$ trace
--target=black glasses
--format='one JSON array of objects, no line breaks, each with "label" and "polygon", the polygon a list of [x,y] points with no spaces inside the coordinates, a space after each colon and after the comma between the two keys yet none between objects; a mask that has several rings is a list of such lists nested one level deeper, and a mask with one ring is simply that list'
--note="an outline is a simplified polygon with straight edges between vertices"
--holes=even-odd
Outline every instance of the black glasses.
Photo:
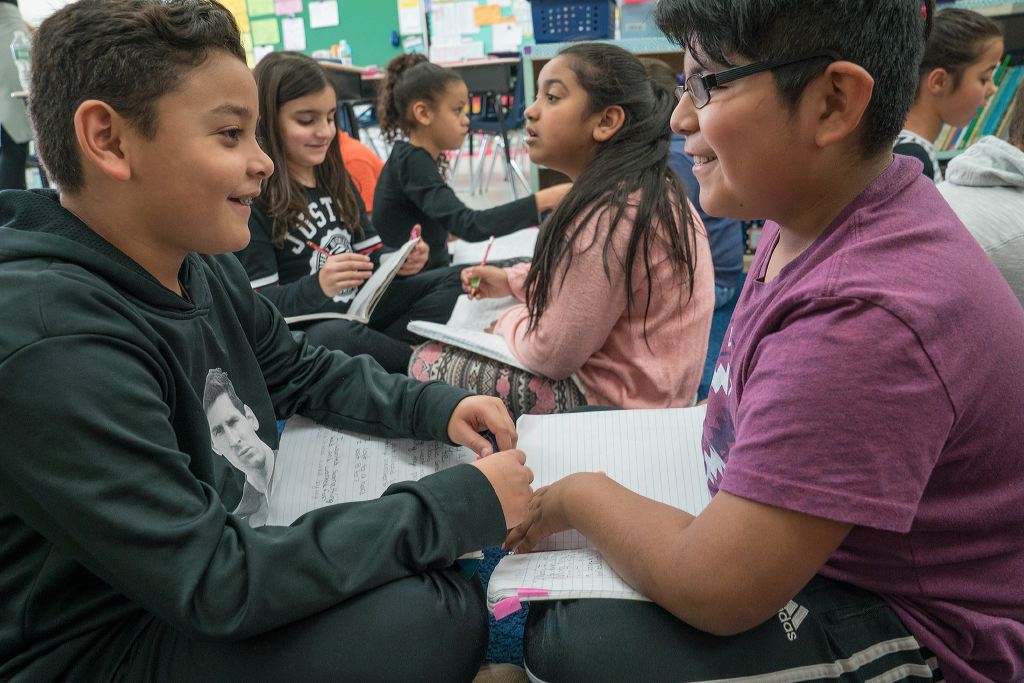
[{"label": "black glasses", "polygon": [[696,109],[701,109],[709,103],[711,96],[711,90],[716,87],[759,73],[810,60],[826,58],[836,62],[842,58],[836,53],[831,51],[823,51],[818,53],[794,59],[787,59],[749,64],[705,75],[699,74],[692,75],[686,79],[685,84],[676,88],[675,93],[677,100],[681,100],[684,94],[689,93],[692,102]]}]

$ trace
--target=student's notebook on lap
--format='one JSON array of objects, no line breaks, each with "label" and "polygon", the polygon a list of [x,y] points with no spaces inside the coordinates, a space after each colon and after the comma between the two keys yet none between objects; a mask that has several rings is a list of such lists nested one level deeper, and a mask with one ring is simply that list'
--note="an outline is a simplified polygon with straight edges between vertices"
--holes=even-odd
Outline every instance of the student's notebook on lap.
[{"label": "student's notebook on lap", "polygon": [[276,458],[269,504],[268,525],[287,526],[307,512],[330,504],[376,499],[393,483],[420,479],[435,472],[462,463],[474,462],[476,456],[471,450],[438,442],[381,438],[354,434],[322,426],[306,418],[294,417],[287,422]]},{"label": "student's notebook on lap", "polygon": [[508,308],[519,303],[512,297],[472,300],[462,294],[458,299],[448,322],[444,324],[422,321],[411,321],[407,327],[409,331],[426,338],[464,349],[520,369],[529,372],[519,359],[515,357],[502,337],[483,331],[488,327]]},{"label": "student's notebook on lap", "polygon": [[[527,465],[535,472],[534,488],[550,484],[569,474],[584,471],[602,471],[622,485],[642,495],[697,515],[711,502],[700,443],[706,406],[689,408],[653,410],[631,410],[522,417],[517,421],[518,445],[527,455]],[[565,532],[553,535],[538,547],[538,552],[503,557],[492,574],[488,588],[488,605],[499,619],[518,609],[522,601],[595,597],[646,600],[626,584],[578,532]]]},{"label": "student's notebook on lap", "polygon": [[[527,228],[495,239],[488,254],[488,262],[495,262],[515,258],[532,257],[539,232],[538,228]],[[480,265],[488,242],[468,242],[458,238],[447,245],[452,258],[452,265]]]},{"label": "student's notebook on lap", "polygon": [[324,319],[339,319],[352,320],[363,323],[367,323],[373,311],[411,252],[415,248],[417,241],[412,240],[405,243],[399,250],[383,255],[377,268],[360,288],[346,312],[323,312],[284,317],[287,324]]}]

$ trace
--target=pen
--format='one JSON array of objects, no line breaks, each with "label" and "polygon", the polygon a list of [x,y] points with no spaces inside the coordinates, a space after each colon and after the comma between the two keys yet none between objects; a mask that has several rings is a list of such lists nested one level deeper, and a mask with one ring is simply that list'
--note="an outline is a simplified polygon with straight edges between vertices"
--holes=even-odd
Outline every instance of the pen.
[{"label": "pen", "polygon": [[[488,241],[479,267],[484,267],[486,264],[490,249],[494,242],[495,238],[493,234]],[[475,294],[476,291],[480,284],[480,277],[475,277],[470,280],[471,289],[470,294]]]},{"label": "pen", "polygon": [[322,254],[328,257],[332,256],[333,254],[325,249],[317,245],[311,241],[307,239],[306,243],[309,247]]}]

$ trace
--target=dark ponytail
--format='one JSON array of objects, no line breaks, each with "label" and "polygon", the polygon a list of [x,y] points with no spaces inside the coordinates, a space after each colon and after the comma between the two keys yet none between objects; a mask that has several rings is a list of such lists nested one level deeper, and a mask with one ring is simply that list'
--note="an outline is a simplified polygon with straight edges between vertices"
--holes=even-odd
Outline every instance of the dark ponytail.
[{"label": "dark ponytail", "polygon": [[[643,267],[647,282],[647,296],[644,305],[644,337],[653,294],[651,253],[660,242],[676,272],[684,271],[692,298],[696,253],[695,225],[679,181],[667,164],[671,133],[669,121],[676,102],[674,96],[652,82],[636,55],[611,44],[585,43],[568,47],[558,55],[566,60],[588,97],[591,114],[617,104],[626,112],[622,128],[608,141],[600,144],[595,156],[578,177],[572,189],[543,225],[525,286],[531,329],[549,304],[556,287],[560,288],[573,258],[574,245],[585,227],[598,216],[608,215],[610,228],[603,247],[604,270],[609,275],[609,260],[616,257],[611,251],[615,230],[631,230],[624,265],[628,316],[634,309],[632,286],[635,268]],[[632,194],[640,192],[634,219],[628,223],[622,221]],[[672,296],[671,292],[660,292],[659,296]]]},{"label": "dark ponytail", "polygon": [[1002,37],[1003,33],[999,25],[989,18],[979,13],[969,10],[952,8],[939,11],[933,15],[929,10],[930,28],[924,54],[919,71],[919,76],[922,80],[930,72],[940,67],[953,76],[954,89],[959,87],[964,70],[980,58],[989,42]]},{"label": "dark ponytail", "polygon": [[462,81],[457,72],[431,63],[423,54],[407,54],[393,58],[388,64],[378,98],[377,110],[382,134],[387,141],[391,142],[403,135],[407,135],[416,126],[411,117],[410,106],[417,101],[425,101],[433,104],[437,96],[441,95],[451,83]]}]

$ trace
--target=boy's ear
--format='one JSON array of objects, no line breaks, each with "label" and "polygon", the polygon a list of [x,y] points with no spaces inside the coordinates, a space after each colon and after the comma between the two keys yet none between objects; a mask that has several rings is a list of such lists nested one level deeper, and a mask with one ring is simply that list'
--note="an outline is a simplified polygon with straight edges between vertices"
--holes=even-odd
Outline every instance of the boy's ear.
[{"label": "boy's ear", "polygon": [[413,103],[411,111],[414,120],[421,126],[429,126],[434,117],[433,109],[427,101],[420,100]]},{"label": "boy's ear", "polygon": [[624,111],[620,105],[613,105],[605,108],[601,113],[596,126],[593,131],[593,137],[596,142],[606,142],[614,136],[622,127],[624,123],[625,115]]},{"label": "boy's ear", "polygon": [[826,70],[824,74],[809,85],[805,97],[810,94],[814,103],[816,120],[814,139],[816,145],[823,148],[836,144],[848,138],[858,130],[871,99],[874,86],[874,79],[864,68],[851,62],[839,61],[831,64]]},{"label": "boy's ear", "polygon": [[112,108],[104,102],[97,100],[86,100],[80,104],[74,115],[74,123],[76,136],[84,162],[88,161],[106,176],[119,181],[127,181],[131,176],[131,168],[123,137],[127,128],[127,122]]}]

